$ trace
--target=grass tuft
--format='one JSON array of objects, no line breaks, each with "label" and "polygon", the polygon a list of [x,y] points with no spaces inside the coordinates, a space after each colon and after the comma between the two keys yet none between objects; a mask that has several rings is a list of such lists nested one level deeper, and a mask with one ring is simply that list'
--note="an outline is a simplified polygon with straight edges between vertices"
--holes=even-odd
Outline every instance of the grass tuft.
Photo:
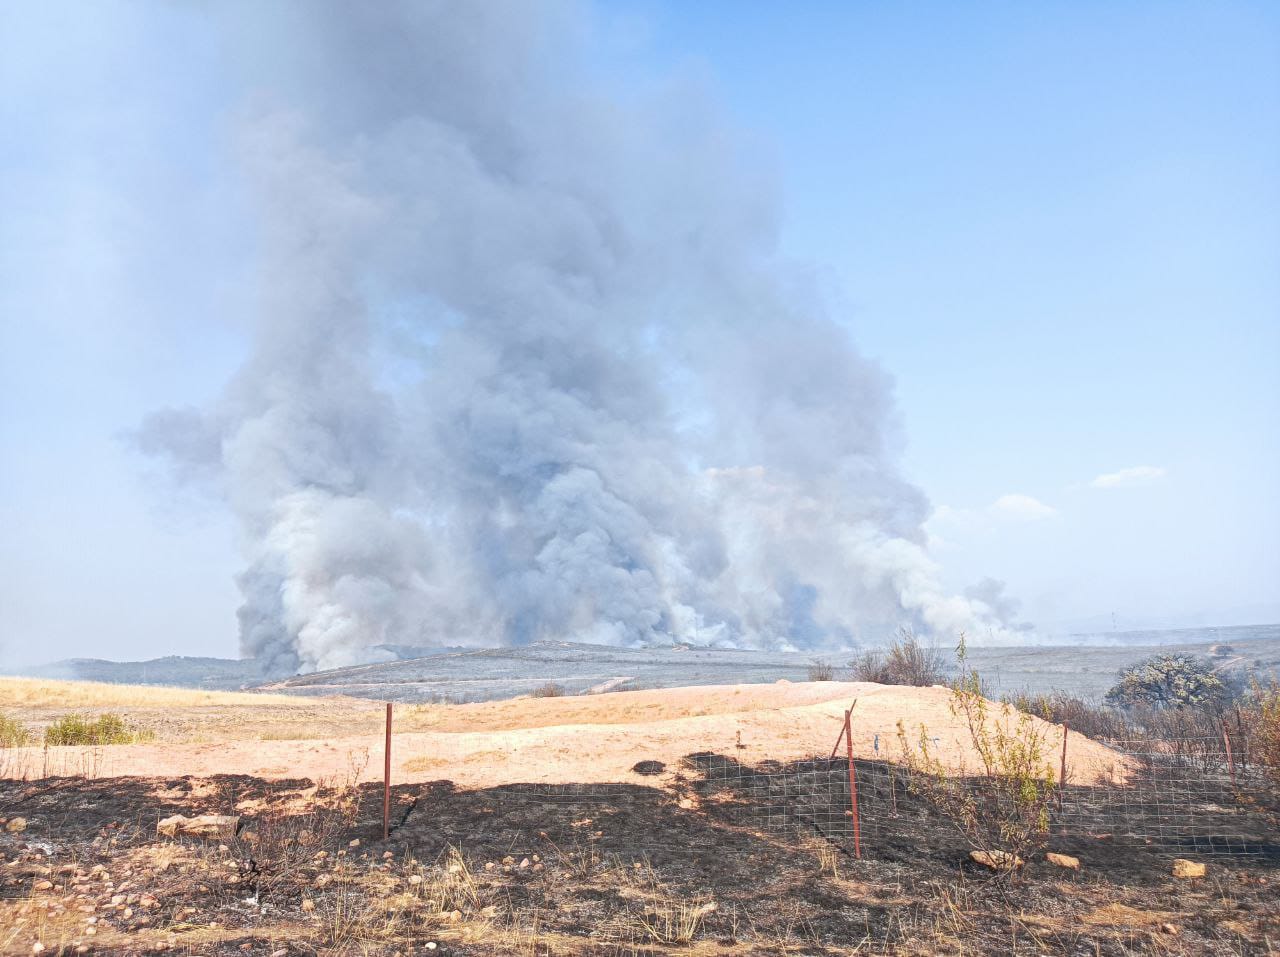
[{"label": "grass tuft", "polygon": [[149,739],[151,735],[137,730],[128,725],[122,716],[112,713],[105,713],[94,719],[82,714],[72,714],[63,716],[45,729],[44,742],[50,746],[85,745],[96,746],[103,745],[130,744]]},{"label": "grass tuft", "polygon": [[30,733],[22,722],[4,713],[0,713],[0,747],[9,748],[22,747],[29,743]]}]

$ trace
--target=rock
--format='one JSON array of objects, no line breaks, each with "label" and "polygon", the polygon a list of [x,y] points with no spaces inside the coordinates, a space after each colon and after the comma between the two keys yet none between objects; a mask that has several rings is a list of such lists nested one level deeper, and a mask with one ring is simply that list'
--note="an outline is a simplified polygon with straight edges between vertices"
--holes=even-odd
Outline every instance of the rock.
[{"label": "rock", "polygon": [[1172,935],[1176,935],[1180,932],[1177,926],[1169,922],[1161,923],[1161,930],[1165,933]]},{"label": "rock", "polygon": [[43,880],[36,882],[33,886],[34,890],[41,891],[51,890],[53,886],[52,882],[48,880]]},{"label": "rock", "polygon": [[423,876],[415,874],[408,877],[408,884],[417,886],[423,882]]},{"label": "rock", "polygon": [[240,828],[240,816],[210,814],[189,818],[182,815],[177,815],[161,820],[156,827],[160,835],[168,837],[187,836],[223,840],[234,838]]},{"label": "rock", "polygon": [[973,862],[989,869],[1000,872],[1013,870],[1022,867],[1024,862],[1017,856],[1001,850],[993,851],[971,851],[969,857]]},{"label": "rock", "polygon": [[348,844],[348,848],[357,848],[362,844],[359,838],[351,840]]},{"label": "rock", "polygon": [[1080,870],[1080,862],[1078,858],[1068,855],[1051,852],[1047,852],[1045,858],[1047,862],[1058,867],[1070,870]]},{"label": "rock", "polygon": [[310,899],[304,899],[301,905],[301,908],[304,913],[312,913],[315,909],[315,903]]},{"label": "rock", "polygon": [[32,946],[32,954],[39,954],[43,952],[46,948],[41,942],[37,941]]},{"label": "rock", "polygon": [[661,774],[665,769],[665,764],[659,761],[653,760],[642,760],[634,765],[630,770],[634,773],[648,776]]},{"label": "rock", "polygon": [[22,817],[14,817],[6,822],[5,829],[11,833],[16,833],[24,831],[27,826],[27,820]]},{"label": "rock", "polygon": [[1206,873],[1206,864],[1183,859],[1174,859],[1172,866],[1172,876],[1181,879],[1192,879],[1204,877]]}]

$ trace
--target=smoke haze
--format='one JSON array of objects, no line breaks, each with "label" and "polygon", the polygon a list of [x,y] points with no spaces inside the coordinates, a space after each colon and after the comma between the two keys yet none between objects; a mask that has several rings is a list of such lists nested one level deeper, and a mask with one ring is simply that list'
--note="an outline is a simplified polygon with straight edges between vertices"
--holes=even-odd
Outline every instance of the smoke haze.
[{"label": "smoke haze", "polygon": [[948,641],[962,628],[979,642],[1018,636],[1015,605],[989,580],[958,596],[944,592],[921,530],[929,505],[896,468],[899,438],[889,377],[859,353],[801,270],[777,253],[778,200],[773,179],[698,93],[684,85],[608,92],[585,63],[590,18],[572,6],[418,3],[247,5],[213,14],[258,91],[240,123],[239,156],[254,186],[256,287],[252,354],[211,408],[157,410],[136,436],[143,449],[168,458],[183,478],[210,483],[239,517],[246,554],[239,611],[242,651],[277,668],[325,669],[377,658],[380,644],[520,644],[548,637],[615,644],[692,640],[755,647],[828,648],[878,640],[904,622]]}]

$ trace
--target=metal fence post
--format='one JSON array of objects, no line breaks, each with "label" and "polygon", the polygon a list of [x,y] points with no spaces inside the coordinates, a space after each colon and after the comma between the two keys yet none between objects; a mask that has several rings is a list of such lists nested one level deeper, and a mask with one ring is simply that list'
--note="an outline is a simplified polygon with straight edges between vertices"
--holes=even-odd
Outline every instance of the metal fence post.
[{"label": "metal fence post", "polygon": [[1230,776],[1233,789],[1236,789],[1236,777],[1234,763],[1233,753],[1229,734],[1225,720],[1221,724],[1221,728],[1230,772]]},{"label": "metal fence post", "polygon": [[861,859],[859,811],[858,802],[855,765],[853,756],[851,726],[851,710],[844,713],[844,736],[847,753],[854,845],[855,859]]},{"label": "metal fence post", "polygon": [[390,785],[391,763],[392,705],[389,701],[386,705],[386,716],[384,754],[384,783],[383,806],[383,841],[387,840],[389,836],[390,820]]},{"label": "metal fence post", "polygon": [[1058,802],[1059,806],[1060,815],[1062,811],[1066,780],[1067,770],[1066,766],[1068,738],[1069,732],[1069,724],[1063,721],[1063,735],[1062,750],[1060,770]]}]

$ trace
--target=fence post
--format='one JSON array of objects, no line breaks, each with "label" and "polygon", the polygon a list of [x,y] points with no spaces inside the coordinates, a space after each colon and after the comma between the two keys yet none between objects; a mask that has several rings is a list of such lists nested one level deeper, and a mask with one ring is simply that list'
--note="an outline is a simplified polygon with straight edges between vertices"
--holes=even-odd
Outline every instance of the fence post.
[{"label": "fence post", "polygon": [[854,845],[855,859],[861,859],[860,840],[860,827],[855,765],[853,756],[851,726],[851,710],[844,712],[844,736],[847,753]]},{"label": "fence post", "polygon": [[1063,721],[1063,737],[1059,784],[1059,813],[1062,813],[1067,771],[1066,769],[1067,747],[1069,731],[1069,724]]},{"label": "fence post", "polygon": [[1236,787],[1236,779],[1233,755],[1229,733],[1225,721],[1222,721],[1221,728],[1230,772],[1231,782],[1234,790]]},{"label": "fence post", "polygon": [[390,816],[390,791],[391,757],[392,711],[392,704],[388,701],[386,708],[385,742],[384,747],[384,783],[383,806],[383,841],[387,840],[389,836]]}]

